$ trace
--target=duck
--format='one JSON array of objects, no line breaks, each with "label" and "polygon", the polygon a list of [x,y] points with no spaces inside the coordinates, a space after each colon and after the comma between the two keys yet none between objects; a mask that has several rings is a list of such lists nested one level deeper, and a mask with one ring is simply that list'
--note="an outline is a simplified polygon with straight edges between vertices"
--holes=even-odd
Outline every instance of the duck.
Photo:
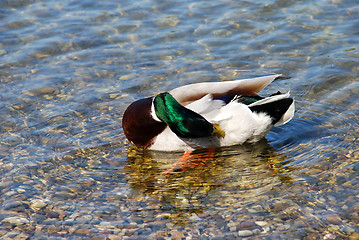
[{"label": "duck", "polygon": [[153,96],[137,100],[129,105],[123,114],[122,123],[123,132],[128,140],[137,148],[161,151],[188,151],[205,148],[217,148],[256,142],[260,140],[275,126],[279,126],[288,122],[293,118],[295,110],[294,99],[290,96],[290,92],[285,93],[277,92],[266,97],[263,97],[257,94],[281,75],[270,75],[245,79],[214,82],[201,82],[181,86],[169,91],[160,93]]}]

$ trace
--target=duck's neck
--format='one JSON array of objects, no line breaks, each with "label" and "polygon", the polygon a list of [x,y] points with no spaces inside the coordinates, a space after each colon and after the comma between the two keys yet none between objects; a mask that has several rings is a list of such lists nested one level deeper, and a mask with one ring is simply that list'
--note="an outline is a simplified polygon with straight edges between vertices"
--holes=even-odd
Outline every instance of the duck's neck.
[{"label": "duck's neck", "polygon": [[157,95],[154,99],[153,103],[154,107],[154,112],[158,119],[166,123],[172,131],[178,136],[182,138],[192,138],[207,137],[212,135],[213,129],[213,125],[206,120],[206,119],[197,113],[191,110],[186,108],[178,103],[171,94],[167,93],[162,93]]}]

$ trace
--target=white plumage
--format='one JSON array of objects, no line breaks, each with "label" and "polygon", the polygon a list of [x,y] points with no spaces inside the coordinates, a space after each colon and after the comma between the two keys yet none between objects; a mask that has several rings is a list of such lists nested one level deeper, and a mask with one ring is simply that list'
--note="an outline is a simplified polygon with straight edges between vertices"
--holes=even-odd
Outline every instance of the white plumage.
[{"label": "white plumage", "polygon": [[[200,83],[183,86],[170,91],[170,94],[180,103],[187,108],[192,110],[201,115],[208,121],[213,124],[218,124],[221,129],[225,132],[225,137],[220,137],[214,136],[202,138],[180,138],[167,127],[162,133],[157,136],[153,145],[148,149],[164,151],[180,151],[201,148],[228,146],[258,141],[266,135],[273,126],[271,117],[263,112],[258,113],[251,111],[250,107],[257,106],[273,102],[290,97],[289,93],[275,95],[258,101],[248,105],[243,104],[238,101],[234,100],[227,104],[215,98],[231,94],[244,94],[255,95],[280,75],[269,76],[243,80],[209,83]],[[294,101],[285,113],[275,125],[282,125],[289,121],[294,115]],[[152,115],[154,119],[158,120],[152,108]]]}]

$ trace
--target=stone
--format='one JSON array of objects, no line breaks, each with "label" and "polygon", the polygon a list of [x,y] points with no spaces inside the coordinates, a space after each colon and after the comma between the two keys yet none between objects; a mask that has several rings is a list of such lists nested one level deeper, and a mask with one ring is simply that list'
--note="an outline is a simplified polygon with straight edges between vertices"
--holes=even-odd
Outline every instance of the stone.
[{"label": "stone", "polygon": [[242,222],[238,225],[238,229],[241,229],[252,228],[257,225],[253,222],[248,221],[244,221]]},{"label": "stone", "polygon": [[172,239],[176,240],[180,240],[186,237],[185,236],[183,233],[182,233],[176,230],[172,230],[171,232],[170,230],[171,238]]},{"label": "stone", "polygon": [[19,208],[21,205],[22,207],[22,203],[23,202],[19,201],[14,200],[16,201],[11,200],[13,201],[7,201],[2,205],[4,205],[3,209],[6,210],[11,210]]},{"label": "stone", "polygon": [[29,220],[23,217],[19,217],[15,216],[13,217],[8,217],[4,219],[3,218],[3,222],[5,222],[16,225],[21,225],[25,224],[29,222]]},{"label": "stone", "polygon": [[60,214],[60,213],[54,211],[50,211],[46,213],[46,216],[49,218],[59,218]]},{"label": "stone", "polygon": [[255,221],[255,225],[256,223],[257,225],[262,227],[268,224],[268,222],[264,221]]},{"label": "stone", "polygon": [[91,231],[91,229],[87,228],[80,228],[76,230],[75,233],[78,234],[88,235]]},{"label": "stone", "polygon": [[249,230],[241,230],[237,232],[239,237],[248,237],[253,235],[253,232]]},{"label": "stone", "polygon": [[332,224],[338,225],[342,223],[342,220],[339,216],[335,215],[327,215],[326,218],[327,221]]},{"label": "stone", "polygon": [[349,236],[349,240],[359,240],[359,233],[357,232],[354,233]]},{"label": "stone", "polygon": [[38,211],[47,206],[47,204],[44,200],[40,199],[35,199],[31,200],[30,204],[30,208],[35,211]]}]

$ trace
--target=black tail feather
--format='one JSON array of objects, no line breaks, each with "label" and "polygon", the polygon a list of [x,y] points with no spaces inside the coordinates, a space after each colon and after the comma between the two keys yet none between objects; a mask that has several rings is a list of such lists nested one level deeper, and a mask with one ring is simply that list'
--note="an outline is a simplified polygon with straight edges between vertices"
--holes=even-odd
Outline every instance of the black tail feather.
[{"label": "black tail feather", "polygon": [[271,102],[260,105],[249,107],[250,108],[252,112],[262,113],[266,113],[268,115],[272,118],[272,123],[273,125],[277,123],[286,112],[289,108],[293,102],[293,98],[284,98],[286,99],[282,99],[275,101]]}]

